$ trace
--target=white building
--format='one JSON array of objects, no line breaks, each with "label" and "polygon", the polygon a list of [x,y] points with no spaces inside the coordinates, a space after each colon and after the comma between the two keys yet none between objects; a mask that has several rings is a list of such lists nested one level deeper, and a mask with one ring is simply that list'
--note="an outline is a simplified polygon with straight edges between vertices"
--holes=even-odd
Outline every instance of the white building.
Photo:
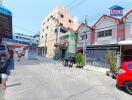
[{"label": "white building", "polygon": [[37,46],[39,42],[39,37],[38,39],[39,35],[37,38],[37,35],[32,36],[28,36],[23,34],[18,33],[14,33],[16,34],[13,34],[13,39],[14,39],[16,43],[20,44],[29,45]]}]

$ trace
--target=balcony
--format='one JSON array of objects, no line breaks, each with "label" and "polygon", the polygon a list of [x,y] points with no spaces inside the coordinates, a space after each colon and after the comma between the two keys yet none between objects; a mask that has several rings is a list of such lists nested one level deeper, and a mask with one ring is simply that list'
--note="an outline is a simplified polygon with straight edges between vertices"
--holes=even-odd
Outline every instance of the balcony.
[{"label": "balcony", "polygon": [[69,46],[69,42],[66,40],[61,40],[53,45],[56,47],[67,48]]}]

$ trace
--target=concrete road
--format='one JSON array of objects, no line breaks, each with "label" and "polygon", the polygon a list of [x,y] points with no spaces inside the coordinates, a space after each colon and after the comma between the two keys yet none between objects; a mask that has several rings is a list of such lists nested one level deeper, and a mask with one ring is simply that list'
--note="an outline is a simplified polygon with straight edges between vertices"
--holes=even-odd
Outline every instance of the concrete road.
[{"label": "concrete road", "polygon": [[65,67],[55,61],[39,58],[39,60],[23,60],[19,62],[15,61],[15,69],[11,71],[11,73],[7,86],[8,86],[6,91],[5,100],[132,100],[132,96],[116,88],[116,81],[110,78],[99,72],[90,71],[82,69],[70,68]]}]

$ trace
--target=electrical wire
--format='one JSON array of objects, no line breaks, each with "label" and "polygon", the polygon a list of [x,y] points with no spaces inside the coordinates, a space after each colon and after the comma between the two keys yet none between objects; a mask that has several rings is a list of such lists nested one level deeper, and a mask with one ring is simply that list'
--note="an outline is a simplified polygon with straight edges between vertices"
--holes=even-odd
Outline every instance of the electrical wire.
[{"label": "electrical wire", "polygon": [[[96,29],[94,29],[94,31],[98,31],[104,29],[109,28],[113,29],[116,28],[117,25],[111,25],[113,26],[104,27]],[[51,39],[53,40],[49,40],[45,43],[50,42],[56,40],[56,39]],[[125,24],[132,23],[132,21],[128,22],[123,23]],[[87,33],[92,31],[86,31]],[[119,27],[122,28],[123,28],[123,26]],[[57,38],[57,39],[61,39],[62,38]],[[44,43],[46,42],[42,42],[40,43]]]}]

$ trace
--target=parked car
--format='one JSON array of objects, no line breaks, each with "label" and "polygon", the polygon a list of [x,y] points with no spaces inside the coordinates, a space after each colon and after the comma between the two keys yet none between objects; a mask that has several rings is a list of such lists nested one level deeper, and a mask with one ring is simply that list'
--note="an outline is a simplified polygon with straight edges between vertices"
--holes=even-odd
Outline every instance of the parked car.
[{"label": "parked car", "polygon": [[6,73],[7,67],[9,65],[10,61],[10,53],[8,48],[7,45],[3,44],[0,44],[0,73]]},{"label": "parked car", "polygon": [[119,68],[117,76],[117,84],[120,88],[121,87],[125,88],[126,91],[132,95],[132,61],[127,61],[129,62],[124,62],[120,68]]},{"label": "parked car", "polygon": [[4,100],[4,96],[6,88],[6,83],[8,79],[8,76],[5,74],[0,74],[0,100]]}]

